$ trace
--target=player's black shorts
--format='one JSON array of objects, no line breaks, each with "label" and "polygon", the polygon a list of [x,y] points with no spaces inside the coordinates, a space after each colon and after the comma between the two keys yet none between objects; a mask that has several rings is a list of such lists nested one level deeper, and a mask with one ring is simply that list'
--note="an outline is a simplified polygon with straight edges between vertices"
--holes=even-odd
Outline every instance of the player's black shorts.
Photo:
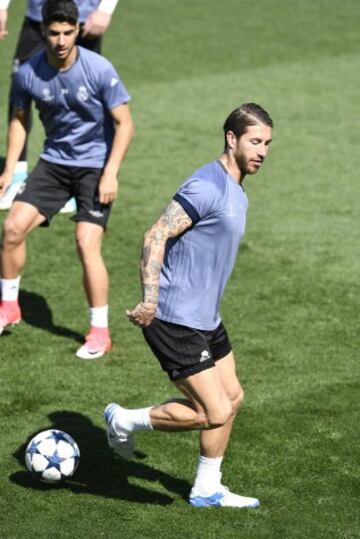
[{"label": "player's black shorts", "polygon": [[98,194],[98,185],[103,168],[93,168],[59,165],[40,159],[38,163],[20,188],[15,198],[16,201],[26,202],[35,206],[46,219],[42,226],[48,226],[52,218],[65,204],[71,197],[75,197],[77,205],[77,212],[71,219],[77,222],[83,221],[97,224],[105,228],[110,214],[111,204],[100,204]]},{"label": "player's black shorts", "polygon": [[143,328],[143,333],[146,340],[151,349],[160,362],[163,370],[166,371],[171,381],[175,381],[179,379],[185,378],[201,371],[214,367],[216,361],[224,357],[231,352],[232,348],[224,325],[221,322],[216,329],[212,331],[197,330],[192,328],[163,321],[155,318],[151,325]]}]

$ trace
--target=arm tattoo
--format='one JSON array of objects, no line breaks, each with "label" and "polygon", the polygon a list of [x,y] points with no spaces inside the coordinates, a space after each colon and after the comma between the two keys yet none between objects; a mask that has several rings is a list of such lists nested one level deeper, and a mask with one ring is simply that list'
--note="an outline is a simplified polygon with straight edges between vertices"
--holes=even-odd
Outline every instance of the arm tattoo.
[{"label": "arm tattoo", "polygon": [[172,201],[165,209],[159,219],[145,235],[140,267],[141,279],[143,294],[143,301],[149,303],[157,304],[158,299],[159,287],[160,273],[165,253],[165,246],[168,239],[176,237],[192,226],[192,220],[178,202]]}]

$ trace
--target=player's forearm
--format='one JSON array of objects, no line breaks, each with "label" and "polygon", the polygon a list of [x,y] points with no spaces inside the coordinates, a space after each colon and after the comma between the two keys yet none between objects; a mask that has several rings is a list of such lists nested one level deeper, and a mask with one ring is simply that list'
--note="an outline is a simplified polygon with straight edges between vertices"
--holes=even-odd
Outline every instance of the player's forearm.
[{"label": "player's forearm", "polygon": [[113,174],[116,176],[124,159],[130,144],[133,134],[134,130],[133,123],[131,117],[129,117],[122,121],[115,124],[115,133],[114,137],[111,151],[105,166],[104,168],[104,172]]},{"label": "player's forearm", "polygon": [[26,131],[24,125],[19,119],[15,118],[11,120],[9,125],[7,139],[7,149],[6,160],[4,170],[8,173],[13,173],[16,163],[17,163],[25,143],[26,137]]},{"label": "player's forearm", "polygon": [[141,283],[143,292],[143,299],[144,303],[149,303],[157,305],[159,292],[160,274],[164,258],[167,238],[162,230],[157,227],[154,227],[145,234],[141,259],[140,268]]}]

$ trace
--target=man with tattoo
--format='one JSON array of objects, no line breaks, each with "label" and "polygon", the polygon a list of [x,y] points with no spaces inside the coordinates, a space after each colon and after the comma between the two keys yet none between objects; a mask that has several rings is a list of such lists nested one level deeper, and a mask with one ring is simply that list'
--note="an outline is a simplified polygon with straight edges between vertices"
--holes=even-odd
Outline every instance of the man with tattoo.
[{"label": "man with tattoo", "polygon": [[259,500],[235,494],[221,484],[220,468],[229,439],[234,419],[243,399],[243,391],[236,374],[234,357],[229,339],[219,314],[219,307],[226,283],[234,266],[240,241],[245,229],[245,220],[248,201],[242,185],[246,175],[256,173],[261,167],[267,154],[271,140],[273,123],[267,112],[257,104],[247,103],[232,111],[224,123],[225,148],[220,158],[200,168],[184,182],[158,220],[145,235],[141,266],[143,301],[126,313],[130,322],[143,328],[145,339],[173,383],[185,398],[172,399],[162,404],[140,409],[126,409],[114,403],[107,405],[104,413],[108,428],[108,444],[122,457],[131,458],[134,447],[134,433],[141,430],[177,431],[200,430],[200,454],[195,481],[189,497],[190,504],[197,507],[219,506],[236,507],[258,507]]}]

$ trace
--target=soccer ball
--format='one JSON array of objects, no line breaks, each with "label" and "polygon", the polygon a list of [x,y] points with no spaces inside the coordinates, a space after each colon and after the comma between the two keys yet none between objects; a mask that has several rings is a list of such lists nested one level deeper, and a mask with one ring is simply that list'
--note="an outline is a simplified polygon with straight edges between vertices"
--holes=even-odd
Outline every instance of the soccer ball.
[{"label": "soccer ball", "polygon": [[71,477],[77,469],[79,463],[80,455],[79,447],[71,436],[64,432],[59,430],[50,429],[39,433],[30,441],[26,449],[25,458],[25,464],[29,471],[36,477],[42,481],[50,483],[56,483],[60,481]]}]

